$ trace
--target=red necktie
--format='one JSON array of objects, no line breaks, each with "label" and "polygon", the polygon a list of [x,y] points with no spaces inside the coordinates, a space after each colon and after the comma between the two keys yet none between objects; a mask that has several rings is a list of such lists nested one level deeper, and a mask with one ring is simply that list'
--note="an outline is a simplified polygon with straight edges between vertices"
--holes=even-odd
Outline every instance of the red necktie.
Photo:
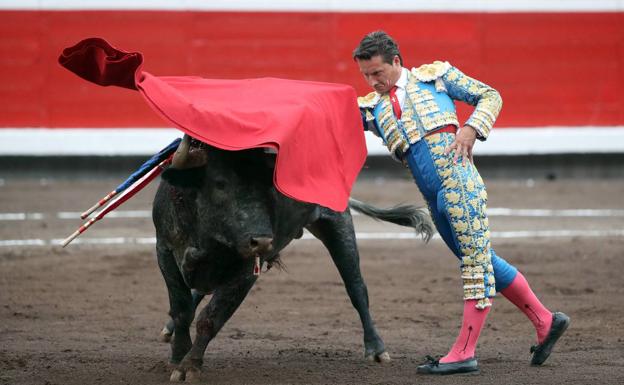
[{"label": "red necktie", "polygon": [[390,100],[391,101],[394,113],[397,119],[401,119],[401,109],[399,101],[396,95],[396,91],[398,87],[396,85],[394,86],[393,86],[389,92]]}]

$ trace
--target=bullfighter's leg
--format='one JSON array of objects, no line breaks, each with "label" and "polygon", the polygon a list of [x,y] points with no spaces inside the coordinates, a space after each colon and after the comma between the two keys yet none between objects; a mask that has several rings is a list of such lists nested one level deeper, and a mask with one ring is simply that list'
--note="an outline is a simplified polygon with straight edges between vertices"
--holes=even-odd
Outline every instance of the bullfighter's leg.
[{"label": "bullfighter's leg", "polygon": [[171,355],[170,362],[174,364],[178,364],[190,349],[192,344],[189,330],[194,314],[193,302],[190,289],[186,285],[180,273],[172,252],[168,249],[160,245],[157,245],[157,254],[159,266],[168,290],[170,305],[170,315],[173,321],[174,325],[173,331],[174,335],[171,341]]},{"label": "bullfighter's leg", "polygon": [[[460,169],[464,173],[450,173],[449,176],[462,180],[459,184],[467,191],[459,191],[456,197],[469,196],[463,200],[470,203],[465,205],[466,211],[472,211],[472,218],[463,220],[468,223],[468,229],[461,235],[456,230],[460,227],[453,217],[458,215],[458,210],[450,211],[447,199],[454,190],[450,188],[444,188],[438,195],[437,204],[430,204],[431,212],[436,221],[440,233],[453,252],[459,257],[465,255],[464,251],[476,248],[478,250],[482,240],[489,244],[488,218],[486,212],[487,195],[485,186],[475,167],[469,164],[465,167]],[[532,364],[539,365],[547,359],[553,346],[566,329],[569,323],[569,319],[564,313],[552,313],[548,308],[544,306],[531,289],[523,275],[512,265],[497,255],[493,248],[489,246],[489,251],[495,282],[496,292],[500,292],[523,312],[534,325],[537,335],[537,345],[531,350],[535,353],[532,360]],[[468,357],[451,353],[439,361],[442,363],[462,360]],[[455,352],[460,350],[466,345],[462,339],[457,339]],[[444,186],[449,186],[452,179],[441,178],[444,182]],[[473,333],[475,340],[475,346],[478,333]],[[475,222],[478,229],[472,228]],[[473,309],[469,309],[469,313],[474,313]],[[471,241],[465,242],[469,237]]]},{"label": "bullfighter's leg", "polygon": [[[490,244],[489,222],[486,214],[487,194],[483,181],[474,165],[469,162],[463,167],[461,163],[454,164],[451,159],[452,153],[447,155],[446,150],[454,139],[452,134],[443,133],[431,135],[410,148],[408,163],[416,182],[428,203],[432,217],[441,236],[452,251],[461,261],[462,280],[464,281],[464,315],[459,335],[449,353],[438,361],[434,361],[419,367],[418,371],[424,373],[451,373],[451,369],[445,372],[441,369],[443,364],[455,364],[474,361],[469,368],[465,364],[463,369],[476,369],[475,351],[479,333],[487,315],[488,297],[494,296],[497,291],[502,291],[508,299],[515,296],[510,292],[516,292],[524,298],[515,305],[522,309],[537,327],[541,325],[545,343],[537,346],[536,351],[542,347],[535,362],[545,360],[567,324],[550,333],[550,313],[517,277],[521,277],[516,268],[497,255]],[[545,338],[546,334],[554,336],[549,339]]]},{"label": "bullfighter's leg", "polygon": [[[202,310],[197,319],[196,324],[197,331],[195,341],[190,350],[186,355],[178,367],[172,372],[170,381],[179,381],[194,382],[199,381],[201,369],[203,362],[203,357],[208,344],[217,334],[230,317],[231,317],[243,301],[256,281],[257,277],[250,274],[243,274],[241,273],[233,280],[217,288],[214,292],[210,301]],[[250,266],[246,266],[245,269],[251,273],[252,270]]]},{"label": "bullfighter's leg", "polygon": [[390,360],[383,341],[377,332],[369,310],[369,301],[367,288],[361,273],[359,262],[359,255],[351,216],[349,212],[339,213],[324,209],[320,218],[306,228],[322,242],[328,250],[342,278],[351,301],[360,316],[364,332],[365,358],[382,362]]}]

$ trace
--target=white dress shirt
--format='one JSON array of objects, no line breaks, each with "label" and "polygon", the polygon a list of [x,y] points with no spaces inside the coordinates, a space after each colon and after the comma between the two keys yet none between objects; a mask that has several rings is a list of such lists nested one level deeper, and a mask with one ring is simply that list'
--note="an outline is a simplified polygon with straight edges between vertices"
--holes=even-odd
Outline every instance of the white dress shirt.
[{"label": "white dress shirt", "polygon": [[408,82],[408,69],[402,68],[401,74],[395,85],[397,86],[396,95],[400,105],[402,111],[404,110],[406,94],[406,86]]}]

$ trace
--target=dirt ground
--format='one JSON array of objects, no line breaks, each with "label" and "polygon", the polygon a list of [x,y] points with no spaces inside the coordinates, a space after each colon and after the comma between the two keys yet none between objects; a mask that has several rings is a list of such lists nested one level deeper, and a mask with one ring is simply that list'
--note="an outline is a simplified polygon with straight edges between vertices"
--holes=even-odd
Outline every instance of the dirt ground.
[{"label": "dirt ground", "polygon": [[[393,361],[383,365],[364,361],[361,325],[330,258],[318,240],[302,240],[292,243],[281,255],[288,271],[273,270],[263,275],[244,303],[207,349],[201,383],[214,384],[485,384],[624,384],[624,235],[607,236],[555,237],[492,239],[498,253],[520,268],[548,308],[567,312],[573,322],[547,363],[542,368],[529,367],[529,348],[536,336],[527,318],[501,296],[497,297],[482,334],[478,351],[481,374],[438,378],[416,375],[416,368],[426,354],[444,354],[455,338],[461,315],[461,288],[456,260],[438,239],[426,244],[418,240],[359,240],[362,270],[369,289],[371,311]],[[43,218],[0,221],[0,240],[43,239],[43,246],[0,246],[0,384],[167,384],[169,346],[156,339],[167,317],[168,305],[165,287],[156,263],[153,244],[71,245],[65,250],[48,242],[69,235],[82,221],[56,218],[57,212],[85,210],[120,181],[4,180],[0,184],[0,213],[43,213]],[[624,181],[494,181],[489,183],[490,207],[545,209],[624,209]],[[491,216],[492,232],[524,230],[624,230],[624,217],[527,217]],[[409,180],[359,180],[353,196],[380,205],[402,202],[422,203],[416,188]],[[154,237],[150,218],[105,219],[86,232],[82,237]],[[356,231],[406,231],[398,227],[376,223],[360,216],[355,217]],[[123,210],[149,210],[155,185],[123,206]]]}]

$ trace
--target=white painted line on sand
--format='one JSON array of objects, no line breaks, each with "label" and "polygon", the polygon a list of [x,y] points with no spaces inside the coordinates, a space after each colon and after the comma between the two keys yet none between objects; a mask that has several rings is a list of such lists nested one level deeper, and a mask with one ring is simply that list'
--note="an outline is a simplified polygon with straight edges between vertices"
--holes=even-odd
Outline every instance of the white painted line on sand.
[{"label": "white painted line on sand", "polygon": [[[488,216],[530,217],[624,217],[624,209],[523,209],[501,208],[487,208]],[[0,213],[0,221],[11,221],[42,220],[47,219],[49,215],[42,213],[35,212],[31,213],[19,212],[13,213]],[[135,218],[152,218],[151,210],[115,210],[106,215],[106,218],[122,219]],[[81,212],[62,211],[55,214],[56,218],[73,220],[80,219]],[[352,210],[352,215],[357,216],[362,215]]]},{"label": "white painted line on sand", "polygon": [[[118,210],[110,212],[106,216],[106,218],[115,218],[119,219],[132,218],[151,218],[151,210]],[[62,219],[79,219],[81,214],[80,212],[57,212],[57,218]]]},{"label": "white painted line on sand", "polygon": [[[492,232],[490,236],[493,240],[500,239],[535,238],[566,237],[619,237],[624,236],[624,229],[619,230],[614,229],[610,230],[543,230],[545,231],[532,230]],[[421,239],[421,236],[412,232],[385,232],[375,233],[372,232],[368,233],[356,233],[357,240],[382,240]],[[439,234],[435,234],[432,239],[441,239]],[[305,234],[309,239],[314,237],[309,234]]]},{"label": "white painted line on sand", "polygon": [[552,209],[522,209],[500,208],[488,208],[487,211],[488,216],[506,216],[529,217],[624,217],[624,209],[562,209],[558,210]]},{"label": "white painted line on sand", "polygon": [[[624,229],[613,229],[609,230],[550,230],[540,231],[528,230],[492,232],[490,238],[497,239],[545,238],[578,237],[624,237]],[[92,245],[122,245],[126,244],[153,245],[156,241],[156,237],[111,237],[109,238],[78,238],[71,243],[75,245],[79,244]],[[420,240],[421,236],[411,232],[357,232],[355,237],[359,240],[401,240],[410,239]],[[33,246],[59,246],[64,239],[53,239],[49,240],[39,239],[22,239],[20,240],[0,240],[0,247]],[[317,239],[311,234],[306,232],[301,239],[306,240]],[[437,233],[432,239],[439,240],[440,236]]]},{"label": "white painted line on sand", "polygon": [[27,246],[42,246],[51,245],[50,241],[48,241],[40,239],[24,239],[20,240],[0,240],[0,246],[4,247]]},{"label": "white painted line on sand", "polygon": [[36,220],[41,220],[45,218],[45,214],[41,213],[0,213],[0,221],[13,221]]}]

